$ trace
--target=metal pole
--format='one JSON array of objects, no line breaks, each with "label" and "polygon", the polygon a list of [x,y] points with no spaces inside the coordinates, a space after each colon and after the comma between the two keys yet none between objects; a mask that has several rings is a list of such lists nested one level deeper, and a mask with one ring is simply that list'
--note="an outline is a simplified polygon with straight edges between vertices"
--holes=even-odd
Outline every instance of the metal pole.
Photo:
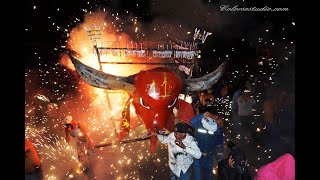
[{"label": "metal pole", "polygon": [[94,47],[96,51],[98,59],[99,65],[99,70],[102,71],[103,71],[101,62],[100,58],[100,54],[98,49],[96,45],[94,45]]},{"label": "metal pole", "polygon": [[[100,68],[98,69],[101,71],[103,71],[102,67],[102,63],[100,58],[100,54],[98,49],[96,45],[94,47],[96,50],[97,55],[99,63]],[[108,90],[103,91],[105,92],[108,105],[110,111],[112,111],[110,100],[109,96],[108,95]]]}]

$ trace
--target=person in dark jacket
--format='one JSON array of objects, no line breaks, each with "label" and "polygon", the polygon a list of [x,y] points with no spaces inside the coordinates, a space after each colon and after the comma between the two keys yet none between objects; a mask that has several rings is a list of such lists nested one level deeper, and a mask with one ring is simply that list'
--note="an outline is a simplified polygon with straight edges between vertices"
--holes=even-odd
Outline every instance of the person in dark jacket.
[{"label": "person in dark jacket", "polygon": [[253,179],[248,170],[247,163],[247,159],[245,153],[240,149],[233,143],[231,141],[227,144],[230,149],[229,157],[219,162],[218,167],[218,180],[253,180]]}]

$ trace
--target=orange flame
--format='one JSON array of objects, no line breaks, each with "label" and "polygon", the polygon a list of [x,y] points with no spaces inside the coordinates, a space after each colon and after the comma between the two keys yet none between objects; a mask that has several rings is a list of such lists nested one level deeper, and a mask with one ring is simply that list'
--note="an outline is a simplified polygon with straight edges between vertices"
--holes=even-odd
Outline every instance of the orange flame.
[{"label": "orange flame", "polygon": [[[114,33],[117,32],[112,23],[107,21],[106,12],[97,12],[85,16],[83,23],[71,30],[69,38],[67,42],[67,47],[78,53],[81,57],[76,57],[83,63],[98,70],[100,70],[99,60],[96,52],[94,46],[101,47],[114,47],[119,48],[134,47],[134,41],[127,33]],[[90,106],[98,113],[99,124],[107,124],[103,127],[109,129],[108,127],[116,126],[114,119],[120,119],[122,109],[126,101],[129,97],[128,94],[122,91],[108,91],[90,86],[86,83],[80,83],[81,94],[90,96],[92,102]],[[112,64],[102,63],[102,71],[111,74],[123,76],[131,75],[139,72],[142,70],[148,70],[162,65],[129,64]],[[100,57],[101,62],[137,62],[135,63],[145,62],[146,58],[142,58],[119,56],[115,56],[115,54],[103,53]],[[61,64],[72,70],[76,70],[68,56],[64,55],[60,60],[60,64]],[[95,124],[91,124],[91,128],[94,132],[100,128],[99,132],[103,131],[102,127]],[[152,59],[152,62],[160,62],[160,59]],[[136,113],[131,113],[133,118],[137,118]],[[129,109],[134,112],[133,106]]]},{"label": "orange flame", "polygon": [[[81,57],[79,60],[83,63],[96,69],[100,68],[99,62],[94,46],[95,45],[99,47],[108,47],[119,48],[134,47],[133,42],[134,40],[131,39],[128,34],[124,33],[115,33],[116,31],[112,24],[106,21],[105,12],[97,12],[86,16],[83,23],[74,28],[70,33],[70,37],[67,42],[67,47],[77,52]],[[125,64],[107,64],[103,63],[102,66],[102,71],[105,72],[116,75],[125,76],[131,75],[137,73],[142,70],[146,70],[154,68],[160,65]],[[146,60],[142,58],[120,56],[116,56],[112,54],[104,54],[100,58],[101,62],[141,62]],[[60,63],[73,70],[75,69],[70,59],[66,55],[61,58]],[[159,62],[159,59],[153,59],[153,62]]]}]

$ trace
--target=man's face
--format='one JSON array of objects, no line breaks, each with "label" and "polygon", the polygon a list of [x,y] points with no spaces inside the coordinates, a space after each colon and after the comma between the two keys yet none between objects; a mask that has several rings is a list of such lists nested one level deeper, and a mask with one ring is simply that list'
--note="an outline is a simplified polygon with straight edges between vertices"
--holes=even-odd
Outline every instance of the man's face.
[{"label": "man's face", "polygon": [[246,97],[250,97],[250,90],[245,89],[243,93],[244,96]]},{"label": "man's face", "polygon": [[248,89],[244,89],[243,93],[245,94],[248,93],[250,94],[250,90]]},{"label": "man's face", "polygon": [[177,140],[182,140],[186,137],[186,133],[183,133],[177,132],[175,130],[174,135]]}]

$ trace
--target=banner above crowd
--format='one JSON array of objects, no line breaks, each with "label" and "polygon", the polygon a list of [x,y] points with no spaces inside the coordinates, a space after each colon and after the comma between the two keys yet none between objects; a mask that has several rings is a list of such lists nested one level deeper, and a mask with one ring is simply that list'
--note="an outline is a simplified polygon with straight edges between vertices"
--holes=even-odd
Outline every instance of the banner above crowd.
[{"label": "banner above crowd", "polygon": [[177,58],[192,59],[198,56],[200,52],[199,51],[189,50],[144,50],[134,50],[122,49],[102,48],[98,48],[100,55],[107,55],[120,56],[141,57],[145,57],[164,58]]}]

